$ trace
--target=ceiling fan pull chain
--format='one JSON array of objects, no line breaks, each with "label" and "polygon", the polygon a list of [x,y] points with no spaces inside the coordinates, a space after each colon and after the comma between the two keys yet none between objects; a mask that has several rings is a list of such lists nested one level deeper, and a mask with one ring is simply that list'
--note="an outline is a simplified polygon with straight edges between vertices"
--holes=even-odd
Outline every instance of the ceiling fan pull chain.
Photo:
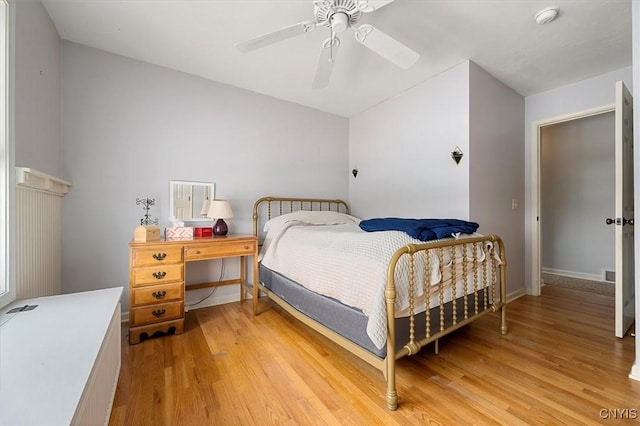
[{"label": "ceiling fan pull chain", "polygon": [[331,28],[331,34],[330,49],[330,53],[329,62],[333,62],[335,58],[334,57],[334,53],[333,48],[334,46],[335,34],[333,30],[333,28]]}]

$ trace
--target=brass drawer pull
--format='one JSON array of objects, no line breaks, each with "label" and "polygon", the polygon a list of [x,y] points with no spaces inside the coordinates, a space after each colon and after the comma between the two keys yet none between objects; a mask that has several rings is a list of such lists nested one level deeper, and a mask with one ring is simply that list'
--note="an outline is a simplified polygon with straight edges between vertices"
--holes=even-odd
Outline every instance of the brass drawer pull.
[{"label": "brass drawer pull", "polygon": [[163,299],[166,295],[166,291],[162,290],[164,291],[156,291],[152,293],[152,296],[157,299]]},{"label": "brass drawer pull", "polygon": [[164,278],[166,276],[166,272],[162,271],[163,272],[156,272],[152,273],[152,276],[155,278],[159,280]]},{"label": "brass drawer pull", "polygon": [[167,255],[165,254],[167,253],[156,253],[155,255],[154,253],[152,257],[156,260],[161,261],[165,259]]},{"label": "brass drawer pull", "polygon": [[250,249],[249,248],[249,246],[245,245],[244,248],[246,250]]},{"label": "brass drawer pull", "polygon": [[152,315],[156,316],[154,317],[159,317],[165,314],[166,312],[166,310],[164,309],[158,309],[160,310],[156,310],[152,311]]},{"label": "brass drawer pull", "polygon": [[197,254],[196,255],[201,253],[200,250],[195,250],[194,249],[193,254]]}]

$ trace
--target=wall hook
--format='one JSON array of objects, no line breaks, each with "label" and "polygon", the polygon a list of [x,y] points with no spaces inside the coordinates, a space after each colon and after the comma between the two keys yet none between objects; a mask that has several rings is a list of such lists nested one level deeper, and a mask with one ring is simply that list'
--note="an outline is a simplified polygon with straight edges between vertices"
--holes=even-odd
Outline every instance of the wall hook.
[{"label": "wall hook", "polygon": [[354,168],[352,171],[352,176],[353,174],[354,178],[356,178],[358,174],[358,170]]}]

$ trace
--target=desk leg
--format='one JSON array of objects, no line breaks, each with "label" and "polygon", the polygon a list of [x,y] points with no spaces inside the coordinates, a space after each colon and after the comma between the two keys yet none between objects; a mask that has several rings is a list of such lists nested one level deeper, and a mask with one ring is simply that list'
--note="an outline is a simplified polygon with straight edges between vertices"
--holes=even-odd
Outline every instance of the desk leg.
[{"label": "desk leg", "polygon": [[252,294],[253,298],[253,309],[254,317],[258,312],[259,288],[259,279],[258,260],[258,256],[256,252],[253,256],[253,286],[252,290],[253,290]]},{"label": "desk leg", "polygon": [[245,256],[241,256],[240,259],[240,300],[241,302],[245,300],[245,291],[244,287],[246,282],[245,259]]}]

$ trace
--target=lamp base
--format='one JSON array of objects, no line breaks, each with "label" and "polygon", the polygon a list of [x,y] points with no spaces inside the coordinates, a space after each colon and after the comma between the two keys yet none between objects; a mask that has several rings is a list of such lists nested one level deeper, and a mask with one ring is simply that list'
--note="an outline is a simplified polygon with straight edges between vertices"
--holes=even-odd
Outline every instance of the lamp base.
[{"label": "lamp base", "polygon": [[225,223],[223,219],[218,219],[213,228],[213,234],[216,236],[222,236],[227,235],[228,231],[228,227],[226,223]]}]

